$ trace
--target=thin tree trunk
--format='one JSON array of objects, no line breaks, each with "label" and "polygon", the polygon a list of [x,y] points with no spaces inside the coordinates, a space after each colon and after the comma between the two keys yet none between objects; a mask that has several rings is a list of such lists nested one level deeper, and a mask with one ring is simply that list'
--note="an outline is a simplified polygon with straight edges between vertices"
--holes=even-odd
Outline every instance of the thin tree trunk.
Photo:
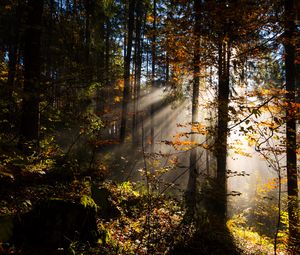
[{"label": "thin tree trunk", "polygon": [[285,0],[285,40],[284,44],[285,50],[285,62],[286,80],[287,100],[288,106],[286,112],[287,123],[286,124],[286,151],[287,173],[288,199],[288,208],[289,230],[289,246],[294,249],[296,245],[300,246],[299,241],[299,219],[298,194],[297,171],[297,156],[296,149],[297,151],[296,132],[296,110],[294,106],[295,104],[295,91],[296,87],[295,84],[296,80],[295,65],[295,46],[293,43],[293,39],[295,30],[294,15],[294,0]]},{"label": "thin tree trunk", "polygon": [[21,18],[23,10],[23,6],[24,4],[20,1],[18,1],[16,9],[16,14],[15,21],[11,26],[11,37],[8,56],[9,57],[8,68],[7,93],[6,97],[8,104],[9,114],[8,118],[12,121],[12,116],[14,113],[14,109],[13,94],[15,87],[16,71],[18,59],[18,54],[20,45],[19,44],[19,34],[21,22]]},{"label": "thin tree trunk", "polygon": [[[109,97],[107,90],[108,90],[108,81],[107,83],[109,68],[109,34],[108,36],[109,30],[108,32],[109,27],[107,25],[105,28],[105,19],[107,18],[104,13],[103,10],[100,10],[100,18],[93,21],[94,22],[98,22],[97,31],[100,46],[97,50],[97,61],[96,59],[97,67],[96,72],[97,80],[101,85],[101,89],[97,89],[96,96],[96,105],[95,109],[98,114],[102,111],[103,112],[106,102],[106,101]],[[109,22],[108,19],[107,22]]]},{"label": "thin tree trunk", "polygon": [[138,120],[139,112],[138,114],[139,109],[140,89],[141,76],[142,54],[141,44],[142,36],[141,32],[142,28],[143,10],[143,1],[138,1],[137,4],[137,15],[136,28],[136,32],[135,45],[136,43],[135,52],[135,80],[134,101],[133,122],[133,128],[132,132],[133,140],[132,138],[133,145],[137,145],[138,141]]},{"label": "thin tree trunk", "polygon": [[[152,37],[151,52],[152,56],[151,83],[151,91],[152,97],[154,90],[155,86],[156,58],[156,19],[157,19],[156,15],[156,11],[157,7],[156,4],[156,0],[153,0],[153,16],[152,33],[153,33]],[[151,153],[155,152],[154,151],[154,124],[155,126],[154,119],[154,104],[151,104],[150,109],[150,143]]]},{"label": "thin tree trunk", "polygon": [[105,44],[105,73],[104,71],[105,77],[105,85],[108,87],[110,83],[110,37],[111,25],[109,20],[107,20],[106,23]]},{"label": "thin tree trunk", "polygon": [[32,142],[38,147],[39,131],[39,108],[40,82],[41,60],[40,45],[41,47],[41,28],[43,8],[44,0],[28,0],[28,14],[27,29],[25,33],[24,62],[24,88],[23,93],[24,93],[22,105],[22,112],[20,134],[19,144],[21,148],[25,149],[27,142]]},{"label": "thin tree trunk", "polygon": [[123,93],[122,112],[121,120],[120,135],[120,139],[121,143],[124,143],[126,136],[127,116],[129,100],[130,100],[130,72],[131,54],[132,48],[133,34],[134,22],[134,18],[135,0],[129,0],[128,14],[128,26],[127,43],[126,54],[124,60],[124,89]]},{"label": "thin tree trunk", "polygon": [[6,98],[9,104],[9,108],[11,112],[12,108],[13,102],[13,95],[15,80],[16,73],[17,57],[17,46],[15,42],[11,45],[10,44],[9,55],[9,61],[8,65],[9,67],[7,84],[8,88],[7,92],[7,98]]},{"label": "thin tree trunk", "polygon": [[[86,21],[85,28],[85,56],[86,64],[89,68],[90,60],[90,48],[91,42],[90,44],[91,36],[90,29],[91,11],[91,5],[90,0],[85,0]],[[89,69],[87,75],[86,79],[87,77],[88,79],[90,70]]]},{"label": "thin tree trunk", "polygon": [[[193,85],[192,108],[192,114],[191,143],[196,142],[196,134],[194,134],[193,127],[195,124],[196,126],[198,122],[199,108],[199,100],[200,78],[200,47],[201,25],[201,2],[197,0],[194,0],[195,23],[194,28],[194,56],[193,63],[194,67],[193,74]],[[188,193],[187,199],[188,205],[192,212],[193,212],[196,205],[196,201],[197,183],[199,173],[197,165],[198,149],[196,146],[195,148],[191,150],[190,155],[190,166],[188,186]]]}]

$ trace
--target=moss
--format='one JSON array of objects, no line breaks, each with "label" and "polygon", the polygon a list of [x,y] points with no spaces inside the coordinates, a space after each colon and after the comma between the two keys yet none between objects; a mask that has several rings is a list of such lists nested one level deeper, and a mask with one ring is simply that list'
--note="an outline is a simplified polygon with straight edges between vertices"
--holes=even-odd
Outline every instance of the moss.
[{"label": "moss", "polygon": [[97,205],[93,199],[94,198],[89,197],[91,196],[83,195],[80,200],[80,204],[81,204],[85,207],[89,207],[95,209],[96,212],[97,210]]}]

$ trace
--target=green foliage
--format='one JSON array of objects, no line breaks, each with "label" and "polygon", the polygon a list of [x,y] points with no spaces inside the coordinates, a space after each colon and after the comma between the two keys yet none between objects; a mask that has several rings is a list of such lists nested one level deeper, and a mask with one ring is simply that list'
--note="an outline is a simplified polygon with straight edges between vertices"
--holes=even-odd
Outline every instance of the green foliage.
[{"label": "green foliage", "polygon": [[[247,208],[241,213],[233,216],[226,224],[234,236],[240,248],[245,247],[247,254],[273,254],[275,233],[277,228],[278,216],[278,200],[277,179],[272,179],[267,183],[258,185],[254,199],[251,202],[251,207]],[[288,215],[286,206],[287,202],[287,196],[283,193],[281,198],[280,225],[278,230],[277,245],[278,252],[282,252],[286,250],[288,235]]]},{"label": "green foliage", "polygon": [[87,195],[83,195],[80,200],[80,202],[83,206],[84,204],[84,207],[93,208],[96,212],[97,210],[97,205],[93,199],[89,196]]},{"label": "green foliage", "polygon": [[242,215],[238,215],[231,219],[227,222],[227,226],[229,230],[232,234],[236,242],[238,247],[239,247],[243,250],[244,254],[251,255],[260,254],[265,255],[269,255],[273,254],[273,244],[272,239],[265,236],[263,236],[256,232],[251,228],[247,227],[245,217]]},{"label": "green foliage", "polygon": [[186,226],[180,226],[183,216],[183,209],[180,205],[170,198],[162,196],[160,197],[151,195],[147,195],[136,188],[140,185],[128,181],[116,185],[112,183],[105,183],[104,186],[111,191],[111,199],[121,211],[121,216],[109,222],[101,222],[98,226],[102,236],[99,241],[99,248],[103,253],[112,254],[139,254],[144,252],[154,254],[162,254],[170,249],[173,244],[181,239],[181,232]]},{"label": "green foliage", "polygon": [[138,191],[134,190],[134,187],[132,182],[128,181],[124,182],[123,182],[118,185],[117,188],[120,192],[120,193],[126,200],[126,196],[128,198],[130,196],[135,197],[139,197],[140,195],[140,193]]},{"label": "green foliage", "polygon": [[[274,179],[265,184],[258,185],[257,189],[251,209],[245,211],[244,213],[247,218],[247,224],[252,227],[258,232],[263,235],[270,236],[268,237],[273,238],[276,230],[278,218],[278,200],[277,179]],[[282,194],[281,203],[282,208],[281,209],[281,214],[285,214],[287,210],[286,205],[287,198],[285,194]],[[287,225],[282,223],[279,230],[286,231]]]}]

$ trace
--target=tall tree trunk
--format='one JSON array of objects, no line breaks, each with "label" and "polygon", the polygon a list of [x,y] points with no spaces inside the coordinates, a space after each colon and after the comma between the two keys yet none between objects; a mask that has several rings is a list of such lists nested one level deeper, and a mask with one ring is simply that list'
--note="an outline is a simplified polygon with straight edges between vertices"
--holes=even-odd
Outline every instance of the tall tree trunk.
[{"label": "tall tree trunk", "polygon": [[299,219],[298,194],[297,171],[297,156],[296,149],[297,151],[296,132],[296,119],[295,98],[295,91],[296,87],[295,84],[296,80],[295,65],[295,46],[293,41],[295,30],[295,25],[294,21],[295,17],[294,8],[294,0],[285,0],[285,34],[284,41],[285,53],[286,85],[288,106],[286,112],[287,123],[286,124],[286,151],[287,173],[288,199],[288,208],[289,230],[289,246],[294,247],[297,241],[299,245]]},{"label": "tall tree trunk", "polygon": [[[198,124],[199,106],[199,100],[200,78],[200,47],[201,25],[201,2],[197,0],[194,0],[194,11],[195,15],[194,34],[194,56],[193,63],[194,67],[193,74],[193,85],[192,108],[192,114],[191,143],[196,142],[196,135],[193,130],[193,126]],[[199,175],[197,166],[198,148],[196,147],[190,151],[190,166],[189,175],[187,201],[188,205],[192,213],[196,205],[196,196],[198,175]]]},{"label": "tall tree trunk", "polygon": [[230,42],[224,38],[228,37],[226,36],[220,38],[219,47],[219,60],[218,67],[219,75],[218,98],[218,113],[217,134],[216,155],[217,163],[216,184],[217,182],[216,193],[216,212],[219,216],[220,222],[225,223],[226,222],[227,212],[227,171],[226,167],[227,155],[227,147],[228,129],[229,115],[228,111],[229,99],[229,86],[230,52]]},{"label": "tall tree trunk", "polygon": [[96,112],[98,113],[104,110],[105,104],[106,99],[109,97],[107,92],[108,88],[107,83],[108,74],[109,58],[109,35],[106,34],[110,32],[108,31],[108,27],[107,26],[105,30],[105,15],[102,11],[100,16],[102,16],[95,22],[98,22],[98,26],[99,26],[97,31],[99,40],[99,42],[98,42],[100,46],[98,50],[97,51],[97,59],[96,64],[97,62],[97,68],[96,72],[97,76],[97,81],[101,84],[101,88],[97,89],[96,104]]},{"label": "tall tree trunk", "polygon": [[127,116],[129,100],[130,100],[130,72],[131,54],[132,48],[133,34],[134,22],[134,18],[135,0],[129,0],[128,15],[128,24],[127,41],[126,54],[124,60],[124,88],[123,92],[122,113],[121,120],[120,135],[120,139],[121,143],[124,143],[126,136]]},{"label": "tall tree trunk", "polygon": [[110,83],[110,38],[111,28],[111,24],[109,19],[107,19],[106,24],[105,42],[105,65],[104,76],[105,86],[107,86],[108,87]]},{"label": "tall tree trunk", "polygon": [[[91,42],[90,23],[91,19],[92,11],[90,0],[85,0],[85,7],[86,17],[85,32],[85,58],[86,64],[89,68],[90,60],[90,50]],[[90,68],[89,70],[88,68],[87,79],[89,76]]]},{"label": "tall tree trunk", "polygon": [[141,48],[142,40],[142,33],[143,15],[144,17],[143,10],[143,1],[141,0],[137,2],[136,34],[135,43],[135,68],[134,97],[134,101],[133,122],[132,138],[133,145],[137,145],[138,141],[138,135],[139,137],[138,130],[139,109],[140,91],[141,76],[142,56],[142,46]]},{"label": "tall tree trunk", "polygon": [[[153,0],[153,12],[152,35],[152,41],[151,48],[152,60],[151,79],[151,95],[152,97],[155,88],[155,84],[156,60],[156,21],[157,17],[156,13],[157,7],[156,0]],[[154,104],[151,104],[150,109],[150,139],[151,153],[155,152],[154,151],[154,124]]]},{"label": "tall tree trunk", "polygon": [[7,92],[6,99],[8,103],[9,114],[8,117],[10,121],[12,120],[12,116],[14,113],[14,107],[13,94],[15,85],[16,71],[18,59],[18,54],[20,45],[19,44],[19,34],[21,22],[21,18],[24,4],[23,5],[22,1],[18,1],[17,4],[15,16],[15,20],[11,25],[11,31],[10,43],[8,53],[9,60],[8,65],[8,73],[7,88]]},{"label": "tall tree trunk", "polygon": [[39,117],[40,83],[41,59],[41,52],[40,48],[41,44],[41,31],[43,7],[44,1],[42,0],[28,0],[28,14],[27,29],[25,33],[24,60],[24,84],[21,123],[19,145],[25,149],[24,145],[28,142],[32,142],[38,147],[39,131]]},{"label": "tall tree trunk", "polygon": [[170,66],[169,53],[167,49],[166,55],[166,59],[165,74],[165,86],[168,86],[169,84],[170,70],[169,71],[170,67],[169,69]]},{"label": "tall tree trunk", "polygon": [[13,95],[15,80],[16,72],[17,58],[17,54],[18,48],[15,41],[10,45],[9,50],[9,52],[8,57],[9,55],[9,60],[8,67],[9,67],[7,84],[8,88],[7,89],[7,100],[9,105],[9,109],[12,110],[13,100]]}]

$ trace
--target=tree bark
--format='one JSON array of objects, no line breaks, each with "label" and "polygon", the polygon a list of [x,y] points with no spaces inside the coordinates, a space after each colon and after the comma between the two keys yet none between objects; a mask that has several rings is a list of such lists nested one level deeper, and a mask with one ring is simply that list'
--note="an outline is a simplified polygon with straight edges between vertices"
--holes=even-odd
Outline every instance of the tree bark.
[{"label": "tree bark", "polygon": [[134,146],[138,144],[138,135],[139,137],[138,130],[139,109],[140,91],[141,76],[142,60],[142,28],[144,12],[143,11],[143,1],[138,1],[137,4],[136,30],[135,47],[135,66],[134,99],[134,104],[132,132],[132,138],[133,136],[132,142]]},{"label": "tree bark", "polygon": [[130,71],[131,55],[133,38],[134,18],[135,0],[129,0],[128,15],[128,22],[127,43],[126,52],[124,60],[124,88],[123,92],[122,113],[121,120],[120,135],[120,139],[121,143],[125,143],[126,134],[127,118],[128,110],[128,106],[130,98]]},{"label": "tree bark", "polygon": [[292,248],[299,244],[299,217],[298,194],[297,171],[297,156],[296,149],[297,151],[296,132],[296,124],[295,93],[296,88],[295,83],[296,83],[295,62],[295,45],[293,41],[295,30],[294,0],[285,0],[285,34],[284,38],[285,56],[286,85],[288,106],[286,112],[287,123],[286,124],[286,151],[287,173],[288,202],[289,235],[289,246]]},{"label": "tree bark", "polygon": [[[101,10],[100,13],[99,18],[95,21],[93,22],[98,22],[98,27],[97,32],[99,40],[98,42],[100,46],[97,50],[97,61],[96,59],[97,67],[96,73],[97,75],[97,81],[101,84],[101,88],[97,89],[96,104],[96,113],[98,113],[104,110],[106,99],[109,98],[108,88],[107,84],[109,63],[109,35],[106,33],[109,33],[107,25],[105,29],[105,18],[106,20],[107,18],[103,10]],[[106,21],[109,22],[107,19]]]},{"label": "tree bark", "polygon": [[[151,95],[152,97],[155,87],[155,82],[156,62],[156,22],[157,16],[156,12],[157,8],[156,0],[153,0],[153,12],[152,35],[151,49],[152,59],[151,78]],[[154,119],[154,113],[155,109],[154,108],[154,104],[151,104],[150,109],[150,143],[151,153],[154,153],[154,145],[155,141],[154,136],[155,136],[154,131],[154,124],[155,126]]]},{"label": "tree bark", "polygon": [[34,143],[38,147],[39,131],[39,117],[40,83],[41,61],[41,31],[43,7],[44,1],[42,0],[29,0],[27,5],[28,9],[27,29],[25,33],[24,60],[24,83],[22,108],[22,112],[20,134],[19,144],[24,150],[27,142]]},{"label": "tree bark", "polygon": [[230,58],[230,42],[221,37],[219,44],[219,60],[218,67],[219,71],[218,102],[218,112],[217,133],[216,156],[217,162],[216,185],[217,183],[216,192],[216,206],[215,211],[218,215],[221,222],[225,224],[227,215],[227,170],[226,166],[227,156],[227,147],[228,129],[229,115],[228,111],[229,101],[229,80]]},{"label": "tree bark", "polygon": [[20,39],[20,32],[21,20],[23,9],[24,3],[23,5],[22,1],[18,1],[17,3],[14,21],[10,26],[11,26],[9,47],[8,52],[8,59],[9,57],[8,66],[8,71],[7,90],[6,99],[8,103],[8,107],[9,111],[8,117],[9,121],[11,121],[14,113],[14,106],[13,93],[15,89],[15,85],[16,73],[18,61],[18,56],[20,45],[19,41]]},{"label": "tree bark", "polygon": [[[201,25],[201,2],[197,0],[194,0],[194,11],[195,15],[194,34],[194,53],[193,66],[194,64],[193,71],[193,85],[192,108],[192,114],[191,143],[196,142],[196,135],[193,130],[193,126],[198,124],[199,106],[199,100],[200,78],[200,47]],[[191,150],[190,155],[190,162],[189,177],[188,186],[187,203],[191,211],[193,211],[196,205],[197,183],[199,174],[197,164],[198,150],[197,146]]]}]

